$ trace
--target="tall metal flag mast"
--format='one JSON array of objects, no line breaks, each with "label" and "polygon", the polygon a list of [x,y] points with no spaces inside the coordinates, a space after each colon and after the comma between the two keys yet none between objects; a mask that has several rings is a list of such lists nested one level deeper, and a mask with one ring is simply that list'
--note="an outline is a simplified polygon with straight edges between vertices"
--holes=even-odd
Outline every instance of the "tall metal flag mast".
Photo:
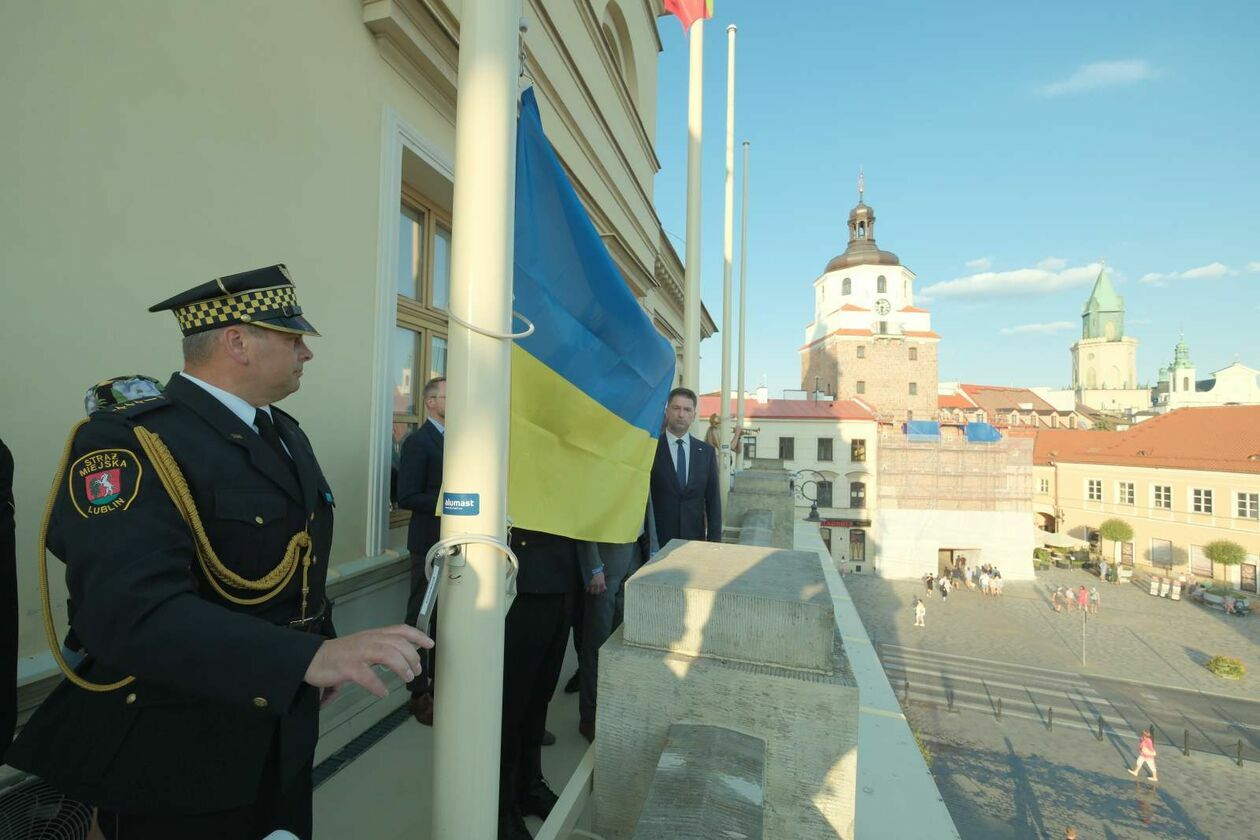
[{"label": "tall metal flag mast", "polygon": [[719,412],[719,473],[720,499],[724,510],[730,485],[731,461],[731,402],[730,398],[731,374],[731,309],[733,245],[734,129],[735,99],[735,48],[737,27],[733,24],[728,27],[728,62],[725,166],[724,250],[721,370]]},{"label": "tall metal flag mast", "polygon": [[[736,428],[742,432],[745,426],[745,383],[746,321],[745,316],[747,281],[746,270],[748,195],[748,173],[749,141],[745,140],[743,144],[743,159],[741,211],[741,224],[739,298],[739,338],[737,392],[737,413]],[[738,465],[743,468],[743,447],[741,441],[736,456]]]},{"label": "tall metal flag mast", "polygon": [[703,37],[705,20],[712,16],[712,0],[664,0],[665,10],[677,16],[690,36],[689,72],[687,183],[684,307],[684,360],[683,385],[694,390],[699,389],[699,357],[701,301],[700,291],[701,243],[701,156],[703,121]]},{"label": "tall metal flag mast", "polygon": [[507,559],[500,547],[506,535],[510,346],[503,336],[510,331],[513,266],[515,146],[519,68],[521,0],[464,0],[461,13],[459,55],[459,105],[456,115],[452,258],[443,506],[454,496],[460,501],[441,517],[442,542],[464,543],[434,574],[442,576],[440,677],[436,678],[432,836],[440,838],[486,838],[496,836],[499,771]]}]

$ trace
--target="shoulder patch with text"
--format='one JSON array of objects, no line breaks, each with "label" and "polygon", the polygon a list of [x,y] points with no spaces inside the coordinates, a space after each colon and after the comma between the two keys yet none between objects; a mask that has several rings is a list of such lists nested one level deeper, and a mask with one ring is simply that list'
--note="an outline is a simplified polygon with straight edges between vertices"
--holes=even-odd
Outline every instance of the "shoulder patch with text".
[{"label": "shoulder patch with text", "polygon": [[68,476],[70,497],[76,509],[85,518],[126,509],[134,499],[139,489],[142,468],[133,451],[122,449],[104,449],[91,452],[81,457],[71,465]]}]

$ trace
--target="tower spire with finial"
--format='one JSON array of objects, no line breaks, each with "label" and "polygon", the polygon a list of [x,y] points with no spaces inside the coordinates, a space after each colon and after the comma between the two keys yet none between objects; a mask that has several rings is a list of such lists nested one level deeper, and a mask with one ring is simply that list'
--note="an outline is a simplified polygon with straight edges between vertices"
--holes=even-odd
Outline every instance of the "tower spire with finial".
[{"label": "tower spire with finial", "polygon": [[858,185],[859,197],[859,204],[863,203],[864,199],[864,170],[862,166],[860,166],[859,171]]}]

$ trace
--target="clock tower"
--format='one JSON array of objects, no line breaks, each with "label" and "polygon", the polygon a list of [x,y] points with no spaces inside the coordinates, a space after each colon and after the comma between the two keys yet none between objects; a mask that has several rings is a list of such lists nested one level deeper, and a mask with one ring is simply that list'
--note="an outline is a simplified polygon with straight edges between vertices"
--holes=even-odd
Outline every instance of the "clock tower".
[{"label": "clock tower", "polygon": [[1150,390],[1138,386],[1136,361],[1138,340],[1125,335],[1125,307],[1123,298],[1116,292],[1106,272],[1105,264],[1100,264],[1099,273],[1090,296],[1082,307],[1082,337],[1072,345],[1072,385],[1077,401],[1096,409],[1115,411],[1143,410],[1151,405]]},{"label": "clock tower", "polygon": [[848,243],[844,252],[832,259],[814,282],[815,318],[805,329],[805,344],[801,348],[802,388],[808,392],[820,391],[842,399],[860,399],[873,406],[882,422],[901,422],[907,419],[935,419],[937,411],[937,346],[941,337],[931,329],[929,310],[914,305],[914,273],[902,265],[897,255],[879,248],[874,238],[875,211],[864,202],[864,179],[859,177],[859,200],[848,216]]}]

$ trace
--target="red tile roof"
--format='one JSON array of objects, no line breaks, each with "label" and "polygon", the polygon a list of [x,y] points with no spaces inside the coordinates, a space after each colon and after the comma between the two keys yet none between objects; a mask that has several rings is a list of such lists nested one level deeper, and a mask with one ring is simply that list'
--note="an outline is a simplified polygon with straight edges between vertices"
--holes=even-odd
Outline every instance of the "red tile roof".
[{"label": "red tile roof", "polygon": [[1140,423],[1123,432],[1038,430],[1033,460],[1040,465],[1060,462],[1202,470],[1223,472],[1260,473],[1260,406],[1226,406],[1179,409]]},{"label": "red tile roof", "polygon": [[902,335],[910,337],[927,338],[933,338],[938,339],[942,337],[934,331],[906,331],[903,331]]},{"label": "red tile roof", "polygon": [[970,400],[965,393],[953,393],[955,394],[938,395],[938,408],[945,409],[972,409],[977,407],[975,403]]},{"label": "red tile roof", "polygon": [[871,311],[870,309],[861,307],[850,303],[847,303],[840,307],[840,311],[857,311],[866,312]]},{"label": "red tile roof", "polygon": [[869,330],[854,329],[836,329],[813,341],[801,346],[798,350],[803,350],[825,341],[829,337],[837,335],[864,336],[870,336],[874,334]]},{"label": "red tile roof", "polygon": [[912,306],[906,306],[898,311],[904,312],[919,313],[928,313],[929,310]]},{"label": "red tile roof", "polygon": [[[861,404],[852,400],[818,401],[804,399],[800,400],[770,399],[764,405],[755,399],[745,399],[745,418],[769,419],[874,420],[874,415]],[[721,409],[718,393],[701,394],[697,415],[702,418],[710,416]],[[732,416],[736,411],[736,401],[731,399]]]},{"label": "red tile roof", "polygon": [[[960,387],[976,404],[992,414],[997,412],[1022,411],[1055,412],[1054,407],[1028,388],[966,384],[961,384]],[[1027,409],[1020,406],[1027,403]]]}]

